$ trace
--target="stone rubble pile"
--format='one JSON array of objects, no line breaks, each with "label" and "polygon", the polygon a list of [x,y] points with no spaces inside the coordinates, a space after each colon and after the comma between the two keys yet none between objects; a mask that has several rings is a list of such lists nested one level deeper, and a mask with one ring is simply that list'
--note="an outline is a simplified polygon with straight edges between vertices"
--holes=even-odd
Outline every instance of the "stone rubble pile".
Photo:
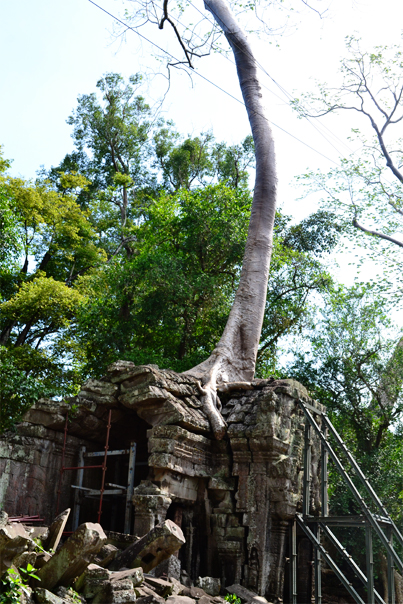
[{"label": "stone rubble pile", "polygon": [[6,512],[0,512],[0,582],[11,568],[16,572],[30,564],[34,569],[35,578],[31,577],[30,584],[20,591],[20,604],[131,604],[225,604],[225,599],[220,595],[227,592],[237,596],[243,603],[268,604],[266,599],[238,585],[233,585],[224,589],[218,578],[200,576],[195,587],[185,573],[180,573],[180,564],[175,555],[185,542],[181,528],[169,519],[158,524],[142,538],[110,532],[106,535],[100,525],[88,522],[81,525],[67,538],[62,540],[63,532],[70,512],[68,508],[54,520],[50,527],[32,527],[16,522],[9,522]]}]

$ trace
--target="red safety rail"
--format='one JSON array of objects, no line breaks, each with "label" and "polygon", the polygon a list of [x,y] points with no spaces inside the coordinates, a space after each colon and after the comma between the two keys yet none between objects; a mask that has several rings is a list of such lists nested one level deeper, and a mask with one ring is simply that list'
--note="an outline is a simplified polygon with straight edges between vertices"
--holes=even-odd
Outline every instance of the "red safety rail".
[{"label": "red safety rail", "polygon": [[109,440],[111,424],[111,417],[112,409],[109,410],[105,447],[104,448],[105,452],[104,456],[103,465],[79,466],[68,467],[64,466],[64,462],[67,438],[68,424],[68,413],[66,414],[66,418],[64,430],[64,440],[62,454],[62,465],[60,471],[56,516],[59,514],[61,491],[63,475],[65,471],[95,469],[97,468],[102,469],[102,480],[100,494],[100,502],[98,512],[98,517],[97,522],[100,523],[102,512],[103,496],[105,488],[105,478],[107,467],[106,463],[107,461],[107,454],[109,447]]},{"label": "red safety rail", "polygon": [[103,469],[102,474],[102,480],[100,494],[100,501],[98,513],[98,518],[97,522],[100,523],[102,512],[103,495],[105,488],[105,477],[107,466],[106,468],[107,458],[107,454],[109,447],[109,439],[111,424],[111,414],[112,410],[110,408],[109,412],[107,430],[107,434],[106,438],[104,460],[102,468]]}]

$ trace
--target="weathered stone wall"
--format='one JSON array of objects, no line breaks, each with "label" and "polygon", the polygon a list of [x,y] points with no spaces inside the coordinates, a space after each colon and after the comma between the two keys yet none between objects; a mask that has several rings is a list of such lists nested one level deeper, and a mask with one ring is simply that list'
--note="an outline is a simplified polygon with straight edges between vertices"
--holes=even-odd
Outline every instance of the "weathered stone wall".
[{"label": "weathered stone wall", "polygon": [[[206,575],[219,577],[225,586],[237,582],[277,603],[283,596],[290,521],[302,505],[302,458],[304,438],[303,414],[297,400],[302,399],[317,407],[302,386],[292,380],[255,380],[244,389],[222,394],[223,415],[228,425],[227,436],[220,442],[213,438],[199,398],[199,389],[195,379],[153,366],[137,367],[128,362],[117,362],[109,368],[108,376],[101,380],[89,380],[75,398],[66,403],[40,401],[26,416],[16,435],[7,435],[0,440],[0,466],[5,468],[0,506],[10,513],[40,514],[47,517],[55,501],[66,411],[74,404],[75,412],[69,425],[65,465],[75,465],[78,448],[83,444],[98,451],[105,438],[108,411],[112,409],[111,448],[125,448],[132,439],[138,443],[138,458],[143,465],[136,469],[137,479],[133,500],[134,512],[133,532],[141,536],[167,517],[180,525],[186,538],[186,544],[178,554],[182,565],[192,579]],[[318,513],[319,448],[314,441],[312,458],[311,513]],[[75,476],[72,472],[64,482],[61,506],[71,504],[70,484],[74,484]]]},{"label": "weathered stone wall", "polygon": [[[10,433],[0,438],[0,509],[5,509],[10,516],[25,515],[39,515],[47,524],[55,517],[64,436],[63,433],[52,430],[40,425],[36,425],[25,422],[19,425],[17,434]],[[77,450],[85,441],[72,436],[67,437],[65,452],[65,466],[71,466],[77,463]],[[71,504],[71,476],[62,483],[61,499],[66,508]]]}]

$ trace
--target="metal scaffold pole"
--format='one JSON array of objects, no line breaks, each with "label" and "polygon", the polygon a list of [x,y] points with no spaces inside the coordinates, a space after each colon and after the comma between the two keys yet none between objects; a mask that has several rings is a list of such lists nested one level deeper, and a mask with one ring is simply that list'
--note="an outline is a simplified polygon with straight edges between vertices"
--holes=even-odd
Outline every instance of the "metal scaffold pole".
[{"label": "metal scaffold pole", "polygon": [[[303,492],[303,514],[297,514],[297,524],[310,540],[314,547],[315,587],[315,604],[322,604],[322,581],[321,574],[322,560],[331,568],[349,593],[358,604],[365,604],[353,585],[321,543],[321,535],[332,544],[338,553],[351,569],[354,574],[363,584],[367,590],[366,604],[385,604],[384,600],[374,588],[374,564],[373,533],[377,536],[386,551],[387,559],[387,599],[385,585],[385,598],[388,604],[395,604],[394,566],[403,572],[403,563],[393,544],[394,536],[403,547],[403,537],[378,497],[356,461],[327,416],[325,412],[301,400],[299,404],[305,416],[304,461]],[[328,500],[328,462],[330,458],[362,511],[361,516],[330,516]],[[329,528],[331,526],[356,527],[365,529],[366,557],[366,572],[364,573]],[[320,456],[321,463],[320,476],[321,516],[310,516],[312,445],[313,434],[319,439],[321,449]],[[330,435],[345,458],[369,496],[370,504],[367,503],[348,473],[328,438]],[[297,603],[296,584],[297,563],[293,555],[293,546],[291,543],[290,596],[290,603]],[[293,525],[295,544],[296,548],[296,529]],[[378,513],[373,513],[370,506],[376,508]],[[320,418],[320,426],[315,419],[315,416]]]},{"label": "metal scaffold pole", "polygon": [[[99,495],[99,505],[97,515],[97,522],[100,523],[103,509],[104,496],[108,495],[121,496],[126,495],[124,532],[130,533],[132,499],[134,486],[136,458],[136,444],[133,440],[130,444],[130,449],[109,450],[109,444],[111,427],[112,409],[109,409],[107,424],[107,428],[104,451],[87,452],[84,446],[80,448],[79,453],[78,466],[64,466],[67,442],[68,424],[68,413],[66,416],[59,483],[56,514],[59,514],[63,475],[67,471],[77,471],[77,484],[70,487],[75,489],[72,519],[72,527],[74,531],[79,524],[79,520],[82,495],[86,496],[95,497]],[[118,455],[129,455],[128,483],[124,486],[106,483],[107,462],[108,456],[116,456]],[[84,471],[92,469],[102,469],[101,486],[99,490],[83,486],[84,475]],[[103,456],[103,463],[95,465],[85,465],[85,458],[95,458]],[[104,487],[112,487],[107,490]]]}]

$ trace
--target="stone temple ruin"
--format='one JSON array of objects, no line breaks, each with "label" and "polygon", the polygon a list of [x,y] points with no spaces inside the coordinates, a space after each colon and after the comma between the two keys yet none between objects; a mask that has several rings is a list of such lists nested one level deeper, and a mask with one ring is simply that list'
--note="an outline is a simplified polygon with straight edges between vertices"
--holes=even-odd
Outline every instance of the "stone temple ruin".
[{"label": "stone temple ruin", "polygon": [[[316,409],[322,407],[311,399],[303,386],[292,380],[253,380],[247,388],[220,393],[224,417],[228,425],[227,435],[221,442],[214,439],[207,419],[202,410],[197,382],[194,378],[150,365],[136,366],[130,362],[118,361],[111,366],[105,378],[86,382],[77,396],[64,402],[41,400],[25,414],[15,433],[7,433],[0,438],[0,507],[11,516],[38,516],[48,525],[58,511],[73,508],[64,531],[73,531],[84,522],[97,522],[101,484],[101,471],[98,467],[82,471],[70,468],[101,464],[100,458],[89,454],[103,451],[110,417],[109,450],[123,453],[108,456],[100,522],[107,535],[127,532],[140,538],[168,519],[180,527],[186,542],[169,562],[178,579],[195,584],[199,577],[217,577],[223,586],[238,584],[272,602],[290,601],[288,574],[290,553],[289,538],[290,523],[302,506],[304,430],[304,417],[297,400],[303,400]],[[312,589],[312,545],[302,532],[298,537],[298,602],[310,602]],[[319,514],[319,445],[313,435],[310,466],[310,514]],[[129,472],[129,451],[135,442],[134,481]],[[126,488],[130,480],[133,489],[128,499]]]}]

